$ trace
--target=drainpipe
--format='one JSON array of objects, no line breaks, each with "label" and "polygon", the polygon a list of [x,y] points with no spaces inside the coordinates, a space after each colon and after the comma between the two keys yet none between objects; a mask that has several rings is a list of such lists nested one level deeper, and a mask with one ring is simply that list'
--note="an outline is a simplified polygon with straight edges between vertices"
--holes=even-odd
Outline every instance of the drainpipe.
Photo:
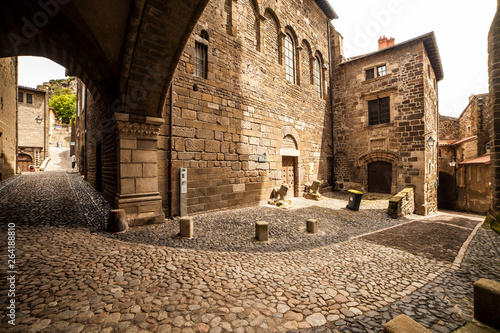
[{"label": "drainpipe", "polygon": [[14,156],[15,170],[15,174],[18,174],[19,170],[18,169],[18,155],[19,151],[18,146],[18,136],[19,131],[18,120],[19,116],[17,115],[19,114],[18,109],[18,95],[19,97],[18,88],[18,57],[15,57],[15,74],[16,94],[16,118],[15,145],[15,152]]},{"label": "drainpipe", "polygon": [[332,163],[331,167],[332,179],[332,191],[335,186],[335,141],[334,118],[334,95],[333,78],[332,61],[331,38],[331,26],[330,21],[327,20],[328,47],[329,72],[330,97],[331,124],[332,128]]},{"label": "drainpipe", "polygon": [[173,93],[174,83],[174,79],[172,79],[170,90],[170,112],[169,135],[169,139],[168,162],[168,181],[169,185],[168,192],[169,214],[169,218],[172,219],[173,217],[173,167],[172,163],[173,143],[173,100],[174,96]]}]

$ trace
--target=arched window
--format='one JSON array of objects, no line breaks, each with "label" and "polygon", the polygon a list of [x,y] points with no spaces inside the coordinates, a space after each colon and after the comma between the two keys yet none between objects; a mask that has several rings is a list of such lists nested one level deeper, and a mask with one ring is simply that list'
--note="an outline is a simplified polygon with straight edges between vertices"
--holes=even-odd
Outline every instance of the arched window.
[{"label": "arched window", "polygon": [[201,39],[195,41],[194,74],[198,77],[206,79],[208,70],[208,39],[209,37],[207,32],[204,29],[200,34]]},{"label": "arched window", "polygon": [[286,79],[291,82],[295,84],[295,64],[294,49],[294,45],[292,37],[288,34],[286,34],[285,37],[285,57],[286,75]]},{"label": "arched window", "polygon": [[322,91],[321,72],[321,68],[319,59],[317,58],[318,57],[314,58],[314,85],[317,97],[321,97],[322,95]]}]

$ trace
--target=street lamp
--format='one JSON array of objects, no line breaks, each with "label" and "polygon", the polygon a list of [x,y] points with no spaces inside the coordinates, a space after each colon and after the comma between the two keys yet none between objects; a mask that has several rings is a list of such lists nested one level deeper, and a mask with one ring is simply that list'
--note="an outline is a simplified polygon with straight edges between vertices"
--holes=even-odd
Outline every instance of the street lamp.
[{"label": "street lamp", "polygon": [[449,162],[449,164],[451,167],[455,167],[456,165],[456,164],[455,160],[451,160],[453,161]]},{"label": "street lamp", "polygon": [[435,142],[435,140],[431,135],[428,140],[427,138],[427,143],[431,149],[432,147],[433,149]]},{"label": "street lamp", "polygon": [[42,122],[42,119],[39,114],[35,119],[38,125],[39,124]]}]

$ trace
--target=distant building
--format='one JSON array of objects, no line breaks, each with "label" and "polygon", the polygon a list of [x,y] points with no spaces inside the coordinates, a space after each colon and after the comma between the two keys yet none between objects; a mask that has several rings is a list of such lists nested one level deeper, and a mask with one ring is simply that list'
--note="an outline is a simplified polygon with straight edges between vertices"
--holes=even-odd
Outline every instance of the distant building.
[{"label": "distant building", "polygon": [[482,213],[486,212],[491,207],[490,174],[490,142],[491,116],[488,111],[489,97],[488,93],[470,96],[468,104],[459,118],[445,117],[440,117],[439,169],[440,188],[438,194],[438,203],[440,208],[453,209]]},{"label": "distant building", "polygon": [[415,194],[416,214],[426,214],[437,211],[437,164],[438,108],[437,83],[443,78],[443,71],[434,34],[432,32],[402,43],[394,44],[394,39],[379,38],[379,51],[343,60],[341,46],[341,37],[334,37],[336,65],[334,75],[334,137],[335,143],[334,170],[337,189],[357,189],[366,192],[397,193],[407,185],[415,185]]},{"label": "distant building", "polygon": [[18,86],[18,172],[27,172],[32,164],[37,170],[48,155],[48,138],[50,122],[48,114],[48,100],[46,91],[20,86]]},{"label": "distant building", "polygon": [[17,77],[18,61],[16,57],[10,58],[0,58],[0,145],[0,181],[4,180],[12,176],[16,173],[16,137],[17,87]]}]

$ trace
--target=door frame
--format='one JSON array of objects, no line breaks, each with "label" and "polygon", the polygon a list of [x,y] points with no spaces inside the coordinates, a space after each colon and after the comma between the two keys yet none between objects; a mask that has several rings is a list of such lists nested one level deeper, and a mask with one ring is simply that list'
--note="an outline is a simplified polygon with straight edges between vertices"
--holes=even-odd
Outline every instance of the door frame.
[{"label": "door frame", "polygon": [[[285,158],[289,158],[294,161],[293,162],[293,166],[294,180],[293,178],[294,184],[293,193],[293,197],[298,197],[299,195],[299,186],[298,181],[299,183],[298,170],[298,156],[286,155],[281,155],[281,161],[282,165],[281,170],[283,167],[283,159]],[[283,174],[281,180],[283,184],[283,179],[284,175]]]}]

